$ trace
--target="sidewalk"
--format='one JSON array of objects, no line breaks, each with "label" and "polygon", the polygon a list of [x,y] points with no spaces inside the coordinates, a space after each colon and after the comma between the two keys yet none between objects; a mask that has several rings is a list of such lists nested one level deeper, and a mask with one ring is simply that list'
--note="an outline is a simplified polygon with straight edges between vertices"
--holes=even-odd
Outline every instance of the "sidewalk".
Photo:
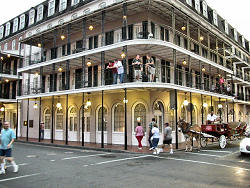
[{"label": "sidewalk", "polygon": [[[102,147],[101,149],[101,144],[89,143],[84,143],[84,145],[83,147],[81,142],[77,142],[69,141],[67,146],[65,143],[65,141],[62,141],[54,140],[54,143],[51,143],[51,140],[46,139],[39,142],[38,139],[31,138],[30,137],[28,143],[26,140],[26,138],[20,136],[16,142],[18,142],[34,144],[45,145],[49,146],[62,147],[73,148],[91,150],[102,151],[111,152],[115,152],[124,153],[128,152],[130,153],[134,153],[151,154],[152,152],[153,151],[149,151],[149,147],[147,146],[145,146],[141,149],[143,150],[139,150],[137,146],[127,146],[127,150],[124,149],[124,145],[105,144],[103,149]],[[185,148],[185,143],[181,143],[177,146],[179,146],[178,150],[184,150]],[[164,152],[169,152],[169,147],[165,147]],[[174,151],[176,150],[175,148],[175,144],[173,144]],[[194,147],[196,146],[196,143],[194,141],[195,146]]]}]

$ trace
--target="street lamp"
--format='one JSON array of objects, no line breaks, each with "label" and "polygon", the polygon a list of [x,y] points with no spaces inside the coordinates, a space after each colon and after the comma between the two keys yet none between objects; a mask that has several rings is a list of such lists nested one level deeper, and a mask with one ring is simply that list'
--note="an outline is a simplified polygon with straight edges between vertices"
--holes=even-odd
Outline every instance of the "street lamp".
[{"label": "street lamp", "polygon": [[3,105],[0,109],[1,112],[4,112],[5,111],[5,107]]},{"label": "street lamp", "polygon": [[185,105],[183,106],[188,106],[189,103],[186,96],[187,94],[185,91],[185,99],[183,104]]},{"label": "street lamp", "polygon": [[128,103],[128,99],[125,99],[124,97],[123,101],[124,105],[126,103]]}]

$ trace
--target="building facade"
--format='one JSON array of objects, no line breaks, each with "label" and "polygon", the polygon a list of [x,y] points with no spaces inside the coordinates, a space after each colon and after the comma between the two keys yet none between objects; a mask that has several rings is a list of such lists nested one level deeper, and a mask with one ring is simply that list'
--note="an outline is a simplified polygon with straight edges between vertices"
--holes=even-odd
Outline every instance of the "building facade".
[{"label": "building facade", "polygon": [[[0,26],[1,66],[2,71],[13,67],[15,76],[7,81],[7,76],[1,73],[2,95],[2,104],[6,109],[2,112],[6,119],[18,125],[16,131],[19,137],[40,139],[40,122],[45,122],[45,139],[50,139],[52,143],[56,140],[71,141],[78,141],[83,143],[95,143],[108,144],[137,145],[134,130],[139,120],[147,132],[151,118],[155,117],[162,133],[164,122],[169,122],[173,128],[174,142],[183,142],[183,137],[182,133],[175,132],[179,117],[192,124],[204,125],[208,113],[212,110],[221,117],[222,121],[228,123],[238,121],[250,123],[249,112],[250,106],[250,64],[249,60],[250,42],[245,38],[213,9],[207,5],[205,0],[180,0],[176,1],[168,0],[129,0],[48,0]],[[124,68],[124,80],[116,79],[114,70],[108,68],[109,62],[116,59],[120,60]],[[141,76],[136,80],[134,59],[138,54],[141,58]],[[154,60],[155,78],[150,78],[149,70],[147,64],[147,55]],[[14,99],[13,104],[5,100],[6,95]],[[142,144],[147,145],[145,136]]]}]

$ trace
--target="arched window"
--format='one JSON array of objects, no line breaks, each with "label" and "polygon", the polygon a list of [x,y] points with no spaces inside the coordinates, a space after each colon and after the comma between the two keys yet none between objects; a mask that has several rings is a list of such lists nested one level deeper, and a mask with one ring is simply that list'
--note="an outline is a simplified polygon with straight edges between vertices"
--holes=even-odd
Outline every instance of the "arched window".
[{"label": "arched window", "polygon": [[44,117],[45,129],[50,129],[51,125],[50,126],[51,122],[51,113],[50,109],[46,109],[44,113]]},{"label": "arched window", "polygon": [[156,120],[156,122],[159,127],[160,132],[162,132],[164,117],[164,107],[162,103],[163,102],[158,101],[154,103],[153,110],[154,117]]},{"label": "arched window", "polygon": [[83,115],[82,111],[84,108],[84,116],[85,128],[84,132],[90,132],[90,123],[91,113],[91,109],[90,107],[86,108],[81,107],[80,114],[81,120],[80,125],[81,123],[80,131],[81,133],[82,127],[82,116],[83,118],[82,113]]},{"label": "arched window", "polygon": [[114,132],[124,132],[124,126],[125,128],[124,124],[125,126],[124,122],[125,124],[124,114],[124,108],[122,104],[118,104],[116,105],[115,105],[113,110],[114,124]]},{"label": "arched window", "polygon": [[137,124],[138,121],[142,123],[141,124],[145,131],[146,131],[146,108],[144,104],[140,103],[136,105],[134,109],[134,129],[136,128]]},{"label": "arched window", "polygon": [[78,130],[77,127],[78,129],[77,124],[77,111],[75,107],[71,107],[73,108],[70,108],[69,113],[69,118],[70,116],[69,121],[70,121],[69,124],[69,131],[76,131]]},{"label": "arched window", "polygon": [[[102,131],[102,107],[100,107],[98,111],[98,131]],[[107,129],[107,110],[104,106],[103,110],[103,114],[104,118],[103,117],[104,123],[104,131],[108,130]]]},{"label": "arched window", "polygon": [[57,109],[56,114],[56,129],[58,130],[62,130],[63,128],[63,110],[61,109]]}]

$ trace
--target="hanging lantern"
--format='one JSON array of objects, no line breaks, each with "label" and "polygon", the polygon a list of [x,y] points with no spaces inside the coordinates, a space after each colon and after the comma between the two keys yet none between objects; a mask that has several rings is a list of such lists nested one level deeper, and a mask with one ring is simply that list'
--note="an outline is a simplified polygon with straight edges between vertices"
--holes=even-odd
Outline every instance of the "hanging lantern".
[{"label": "hanging lantern", "polygon": [[38,43],[38,47],[41,47],[41,43]]},{"label": "hanging lantern", "polygon": [[200,41],[203,41],[204,39],[204,37],[202,36],[200,36]]},{"label": "hanging lantern", "polygon": [[63,70],[64,69],[60,66],[58,69],[59,72],[62,72]]},{"label": "hanging lantern", "polygon": [[222,104],[218,104],[218,108],[221,109],[223,107]]},{"label": "hanging lantern", "polygon": [[35,102],[33,106],[34,109],[37,109],[38,108],[38,104]]},{"label": "hanging lantern", "polygon": [[204,66],[203,66],[201,70],[203,72],[207,71],[206,70]]},{"label": "hanging lantern", "polygon": [[187,63],[185,59],[184,59],[182,63],[183,65],[187,65]]},{"label": "hanging lantern", "polygon": [[67,38],[63,35],[61,35],[60,39],[61,37],[61,40],[65,40],[63,39]]},{"label": "hanging lantern", "polygon": [[88,59],[87,64],[87,66],[91,66],[92,64],[90,59]]},{"label": "hanging lantern", "polygon": [[87,107],[91,106],[91,102],[89,98],[88,101],[86,103]]},{"label": "hanging lantern", "polygon": [[93,25],[90,25],[89,28],[90,32],[91,31],[94,29]]},{"label": "hanging lantern", "polygon": [[123,51],[121,54],[122,59],[123,59],[127,56],[126,55]]},{"label": "hanging lantern", "polygon": [[1,112],[4,112],[5,111],[5,107],[3,105],[0,109]]},{"label": "hanging lantern", "polygon": [[36,77],[40,76],[39,75],[37,71],[34,75]]},{"label": "hanging lantern", "polygon": [[10,54],[7,54],[7,57],[10,58],[11,57]]},{"label": "hanging lantern", "polygon": [[184,24],[181,28],[182,31],[185,31],[186,30],[186,26]]},{"label": "hanging lantern", "polygon": [[205,108],[209,105],[205,102],[204,104],[203,104],[204,109]]},{"label": "hanging lantern", "polygon": [[188,106],[189,103],[187,99],[187,93],[185,91],[185,99],[183,104],[184,106]]}]

